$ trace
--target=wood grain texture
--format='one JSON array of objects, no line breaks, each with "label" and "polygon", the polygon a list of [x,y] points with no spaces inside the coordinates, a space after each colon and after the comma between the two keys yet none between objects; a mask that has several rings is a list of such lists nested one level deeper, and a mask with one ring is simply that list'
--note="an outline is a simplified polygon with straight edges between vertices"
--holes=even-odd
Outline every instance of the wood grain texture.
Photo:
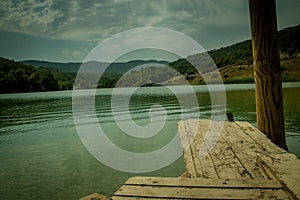
[{"label": "wood grain texture", "polygon": [[258,181],[254,180],[250,180],[244,181],[236,179],[227,180],[225,179],[218,179],[196,178],[186,178],[158,177],[130,177],[125,183],[125,185],[129,185],[150,186],[181,187],[208,188],[221,188],[244,189],[282,189],[283,187],[278,180],[271,180],[267,179]]},{"label": "wood grain texture", "polygon": [[92,193],[94,194],[91,194],[87,196],[80,199],[78,200],[109,200],[110,198],[103,195],[96,193]]},{"label": "wood grain texture", "polygon": [[[277,199],[288,199],[287,196],[282,189],[249,189],[239,188],[235,189],[229,188],[205,188],[197,187],[199,188],[189,187],[190,188],[182,187],[164,187],[142,186],[137,186],[125,185],[117,191],[112,199],[115,199],[115,197],[135,197],[155,199],[157,198],[180,199],[268,199],[280,197]],[[280,192],[282,194],[276,194],[276,192]]]},{"label": "wood grain texture", "polygon": [[252,39],[252,47],[254,66],[254,76],[256,88],[256,109],[258,129],[264,133],[277,145],[287,150],[285,138],[284,122],[281,75],[280,66],[280,60],[277,37],[277,24],[275,0],[249,0],[250,15]]},{"label": "wood grain texture", "polygon": [[[193,120],[181,121],[178,123],[179,133],[184,151],[184,158],[187,172],[188,176],[174,177],[133,177],[128,179],[120,189],[116,191],[112,199],[215,199],[300,199],[300,191],[298,186],[300,182],[300,160],[294,155],[277,146],[273,143],[260,131],[249,123],[245,122],[225,122],[220,136],[212,151],[204,157],[199,157],[199,152],[212,122],[209,120]],[[196,136],[192,133],[196,130]],[[186,146],[189,142],[190,146]]]}]

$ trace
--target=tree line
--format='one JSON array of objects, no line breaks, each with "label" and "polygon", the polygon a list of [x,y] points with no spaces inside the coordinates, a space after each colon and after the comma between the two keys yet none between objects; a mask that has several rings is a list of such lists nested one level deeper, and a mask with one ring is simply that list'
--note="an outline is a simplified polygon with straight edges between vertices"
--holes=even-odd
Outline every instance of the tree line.
[{"label": "tree line", "polygon": [[[207,52],[208,53],[218,68],[227,66],[240,65],[252,65],[253,61],[252,56],[252,45],[251,40],[247,40],[242,42],[231,45],[232,46],[223,47],[219,49],[215,49]],[[287,59],[295,57],[300,53],[300,41],[299,37],[300,33],[300,25],[296,25],[298,26],[290,27],[286,28],[278,32],[278,43],[280,52],[283,59]],[[185,59],[180,59],[171,63],[170,62],[170,66],[177,70],[181,73],[187,75],[196,74],[197,72],[191,64]],[[200,54],[196,54],[191,56],[192,57],[202,56]]]},{"label": "tree line", "polygon": [[[0,58],[0,93],[25,92],[56,91],[54,90],[68,90],[73,88],[74,81],[76,77],[76,72],[63,72],[57,69],[41,67],[38,68],[3,58]],[[252,47],[251,40],[248,40],[226,47],[221,48],[216,50],[212,50],[208,52],[218,68],[236,65],[252,65]],[[298,36],[300,35],[300,25],[287,28],[279,31],[278,38],[279,48],[283,59],[287,59],[297,57],[300,52],[300,41]],[[109,88],[114,87],[119,79],[123,74],[115,72],[122,72],[128,70],[132,65],[136,67],[137,62],[146,62],[144,61],[132,61],[122,65],[122,67],[118,65],[114,66],[109,70],[105,71],[97,86],[99,88]],[[173,62],[164,64],[169,65],[169,66],[185,76],[190,82],[189,77],[193,78],[198,72],[186,59],[182,58]],[[89,79],[87,76],[86,80],[82,80],[82,84],[87,88],[94,87],[90,85]],[[196,57],[200,54],[192,55],[192,57]],[[241,80],[237,79],[238,83]],[[253,81],[249,79],[248,81]]]},{"label": "tree line", "polygon": [[72,89],[73,82],[75,77],[75,73],[64,73],[50,69],[42,68],[37,69],[32,66],[27,65],[3,58],[0,58],[0,93],[26,92],[31,92],[50,91],[61,90]]}]

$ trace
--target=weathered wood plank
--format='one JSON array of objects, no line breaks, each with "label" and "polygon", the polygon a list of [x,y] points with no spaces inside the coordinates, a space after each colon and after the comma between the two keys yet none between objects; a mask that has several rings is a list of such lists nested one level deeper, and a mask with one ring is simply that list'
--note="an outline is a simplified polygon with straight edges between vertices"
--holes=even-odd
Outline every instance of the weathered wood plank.
[{"label": "weathered wood plank", "polygon": [[217,179],[195,178],[176,178],[144,177],[130,177],[125,183],[125,185],[136,185],[145,186],[180,187],[192,187],[196,188],[200,187],[205,188],[241,188],[248,189],[252,188],[261,189],[282,189],[283,187],[279,181],[275,180],[260,180],[262,181],[248,180],[247,182],[240,180],[227,180]]},{"label": "weathered wood plank", "polygon": [[198,132],[189,149],[184,152],[184,157],[185,159],[187,172],[189,176],[194,178],[199,177],[228,179],[241,179],[245,180],[249,179],[264,179],[269,177],[261,170],[256,161],[257,154],[264,154],[272,152],[280,153],[285,151],[275,145],[262,134],[258,129],[254,128],[251,124],[243,122],[225,122],[223,131],[217,143],[211,152],[207,156],[200,159],[198,155],[202,144],[206,135],[209,125],[209,120],[189,120],[178,123],[182,127],[179,131],[181,137],[190,133],[185,133],[198,128]]},{"label": "weathered wood plank", "polygon": [[186,171],[186,175],[189,177],[193,177],[198,176],[198,173],[197,173],[193,158],[192,151],[190,147],[190,143],[191,143],[185,130],[186,130],[186,124],[184,123],[179,122],[178,125],[178,132],[183,134],[179,134],[183,148],[184,152],[184,158]]},{"label": "weathered wood plank", "polygon": [[127,185],[120,188],[115,194],[115,196],[150,198],[159,198],[182,199],[260,199],[264,198],[267,199],[271,198],[288,199],[288,197],[282,189],[243,189],[221,188],[223,189],[215,188],[192,188],[184,187],[186,188],[178,187],[164,187],[142,186],[137,186]]},{"label": "weathered wood plank", "polygon": [[[233,123],[229,122],[225,122],[223,131],[217,143],[210,153],[206,157],[199,158],[199,152],[202,145],[210,124],[210,120],[187,120],[180,123],[182,127],[179,131],[180,135],[189,135],[189,131],[197,129],[199,127],[198,132],[194,140],[189,149],[185,153],[184,157],[185,159],[187,172],[192,175],[189,177],[199,177],[228,179],[247,179],[255,177],[263,179],[264,175],[255,163],[256,155],[251,156],[247,155],[242,155],[247,151],[246,144],[252,148],[255,148],[255,142],[249,138],[253,144],[249,143],[243,144],[243,141],[248,138],[242,138],[240,137],[244,135],[243,130]],[[241,162],[241,157],[246,158],[245,163]],[[242,143],[242,147],[238,145]]]},{"label": "weathered wood plank", "polygon": [[112,199],[115,200],[139,200],[148,199],[163,200],[168,200],[171,198],[155,198],[147,197],[149,198],[143,197],[145,198],[140,197],[136,197],[128,196],[129,197],[123,196],[113,196]]},{"label": "weathered wood plank", "polygon": [[[230,163],[221,162],[215,157],[221,156],[223,159],[220,161],[226,161],[230,162],[234,156],[229,150],[224,152],[224,148],[226,148],[225,143],[218,141],[217,145],[214,147],[213,151],[218,152],[221,152],[228,155],[220,155],[217,153],[213,156],[210,154],[204,157],[199,158],[199,153],[210,124],[210,120],[186,120],[188,121],[183,121],[179,123],[182,127],[179,131],[181,138],[185,135],[190,135],[189,133],[192,129],[193,131],[198,129],[198,132],[196,136],[189,149],[185,151],[184,155],[186,166],[187,172],[191,175],[189,176],[194,178],[198,177],[215,178],[220,178],[218,172],[219,172],[217,168],[224,168],[229,171],[224,170],[222,172],[224,176],[221,178],[233,178],[232,174],[227,172],[237,169],[229,165]],[[239,177],[237,171],[236,172],[237,176],[235,178]],[[224,159],[225,157],[231,159]],[[215,162],[219,165],[217,167]]]},{"label": "weathered wood plank", "polygon": [[80,199],[78,200],[107,200],[111,199],[103,195],[96,193],[92,193],[94,194],[91,194],[87,196]]},{"label": "weathered wood plank", "polygon": [[260,166],[269,173],[276,178],[281,181],[286,186],[286,190],[288,191],[291,196],[292,199],[300,199],[300,160],[293,154],[287,153],[285,154],[278,154],[262,155],[258,156],[257,160]]},{"label": "weathered wood plank", "polygon": [[[241,161],[237,156],[235,150],[234,152],[232,146],[239,142],[235,138],[233,132],[237,130],[233,127],[230,126],[234,123],[229,122],[231,123],[224,123],[224,127],[219,139],[215,147],[211,153],[210,154],[214,159],[215,160],[216,168],[218,169],[218,173],[220,176],[220,178],[226,179],[235,179],[246,180],[251,179],[251,174],[249,174],[243,163]],[[229,133],[231,134],[226,134]]]},{"label": "weathered wood plank", "polygon": [[267,138],[267,136],[255,127],[253,126],[248,122],[244,122],[240,121],[241,122],[236,122],[236,123],[244,132],[250,138],[259,146],[259,149],[263,150],[263,153],[266,154],[287,153],[287,151],[274,144],[271,140]]},{"label": "weathered wood plank", "polygon": [[[256,162],[257,153],[261,153],[266,151],[255,141],[245,134],[244,130],[240,128],[238,124],[236,122],[232,123],[229,122],[225,124],[224,134],[222,134],[222,136],[227,143],[231,151],[232,151],[243,167],[243,171],[241,171],[241,175],[242,179],[248,178],[255,179],[264,179],[267,177],[259,167]],[[249,124],[249,127],[253,127],[253,126]],[[249,177],[245,175],[249,175],[251,177]]]},{"label": "weathered wood plank", "polygon": [[205,135],[207,133],[210,123],[210,121],[205,120],[207,121],[200,120],[202,121],[196,120],[190,120],[186,121],[188,129],[185,130],[188,132],[190,131],[189,129],[191,129],[198,130],[196,135],[190,147],[191,147],[193,157],[196,168],[198,173],[196,177],[214,178],[215,179],[219,178],[219,175],[217,170],[215,167],[214,161],[212,157],[208,154],[207,156],[200,158],[199,159],[199,155],[200,149],[204,141]]}]

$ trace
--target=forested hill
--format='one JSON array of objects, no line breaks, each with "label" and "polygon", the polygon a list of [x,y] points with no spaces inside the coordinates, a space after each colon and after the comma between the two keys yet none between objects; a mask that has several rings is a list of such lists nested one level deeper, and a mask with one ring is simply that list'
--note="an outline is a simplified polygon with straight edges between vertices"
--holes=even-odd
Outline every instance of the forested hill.
[{"label": "forested hill", "polygon": [[[41,61],[28,60],[30,61],[17,62],[0,57],[0,93],[47,91],[72,89],[76,75],[81,63],[57,63]],[[251,41],[247,40],[242,42],[215,50],[212,50],[208,52],[218,67],[225,83],[232,83],[253,82],[252,56]],[[163,65],[168,65],[183,75],[192,84],[203,84],[203,81],[193,66],[185,59],[180,59],[170,63],[163,61],[149,61],[135,60],[123,63],[112,63],[104,73],[98,84],[98,88],[114,87],[121,76],[126,72],[136,66],[152,63]],[[300,32],[300,25],[295,26],[280,30],[278,36],[280,53],[281,57],[281,66],[283,81],[300,81],[300,42],[299,38]],[[164,82],[168,84],[182,84],[176,78],[169,77],[166,70],[160,67],[157,71],[153,68],[143,71],[138,69],[132,74],[139,77],[137,83],[144,82],[151,85],[151,80],[142,80],[145,73],[150,74],[154,77],[163,75],[165,78]],[[83,80],[85,87],[91,87],[88,80]],[[99,66],[104,66],[108,63],[102,63],[98,62]],[[128,75],[127,79],[133,78]],[[190,56],[198,56],[198,54]]]},{"label": "forested hill", "polygon": [[[109,74],[112,75],[122,75],[133,67],[147,64],[152,63],[158,64],[161,65],[166,65],[170,64],[166,61],[148,60],[147,61],[143,60],[131,60],[133,61],[123,62],[117,62],[109,64],[109,63],[95,61],[96,65],[102,68],[107,67],[105,66],[109,65]],[[27,60],[25,61],[21,61],[21,63],[28,65],[35,66],[33,67],[39,68],[41,67],[58,70],[62,72],[77,72],[82,63],[66,63],[52,62],[33,60]]]},{"label": "forested hill", "polygon": [[[208,53],[214,61],[220,72],[222,76],[225,83],[238,83],[253,82],[253,70],[252,66],[251,66],[253,62],[252,57],[252,47],[251,40],[247,40],[227,47],[223,47],[219,49],[209,51]],[[278,32],[278,41],[280,53],[281,61],[282,81],[300,81],[300,41],[299,37],[300,33],[300,25],[295,26],[286,28]],[[197,71],[186,59],[180,59],[169,64],[169,65],[176,70],[185,76],[189,80],[191,84],[202,84],[203,82]],[[191,55],[188,59],[197,59],[197,56],[201,56],[201,54]]]},{"label": "forested hill", "polygon": [[[251,40],[248,40],[226,47],[214,50],[208,52],[218,68],[222,76],[224,83],[254,83],[253,73],[252,47]],[[282,80],[285,82],[296,81],[300,81],[300,41],[299,37],[300,33],[300,25],[297,26],[286,28],[278,32],[278,39],[281,61]],[[169,66],[179,72],[192,84],[204,84],[203,80],[196,69],[185,59],[182,58],[168,64]],[[146,70],[142,73],[136,73],[131,76],[126,77],[126,79],[137,79],[134,76],[140,77],[136,83],[152,82],[141,78],[149,76],[145,76],[151,74],[151,77],[160,76],[162,69],[156,70],[158,74],[154,75],[155,69],[150,70]],[[162,80],[164,84],[183,84],[184,82],[178,77],[169,78],[168,70],[164,69],[166,79]],[[187,58],[196,61],[202,54],[196,54]],[[210,74],[206,76],[213,82],[216,74]]]},{"label": "forested hill", "polygon": [[[227,47],[225,47],[215,50],[209,51],[210,55],[218,67],[221,67],[231,65],[247,65],[252,64],[252,45],[251,40],[247,40]],[[286,28],[278,32],[278,40],[280,52],[282,58],[287,58],[295,56],[300,53],[300,25],[297,26]]]},{"label": "forested hill", "polygon": [[[81,65],[81,63],[58,63],[42,61],[31,61],[17,62],[0,57],[0,93],[29,92],[49,91],[60,90],[68,90],[73,88],[73,86],[77,71]],[[148,61],[138,60],[121,63],[114,63],[110,64],[107,70],[103,74],[98,84],[98,88],[107,88],[114,87],[119,78],[127,71],[136,66],[140,66],[147,65],[151,63],[160,66],[168,65],[168,62],[151,60]],[[85,64],[97,67],[102,67],[103,69],[108,63],[94,62],[89,62]],[[88,77],[86,77],[86,80],[81,80],[83,85],[88,88],[92,87],[89,82]]]},{"label": "forested hill", "polygon": [[[247,40],[242,42],[218,49],[212,50],[208,52],[218,67],[223,67],[231,65],[248,65],[252,64],[252,47],[251,40]],[[278,32],[279,47],[282,59],[289,58],[295,56],[300,53],[300,41],[299,37],[300,33],[300,25],[295,26],[286,28]],[[30,60],[26,61],[21,61],[21,63],[34,66],[38,68],[40,67],[44,67],[61,71],[62,72],[77,72],[81,64],[82,63],[65,63]],[[110,66],[110,74],[122,74],[132,68],[132,66],[136,66],[144,64],[151,62],[156,63],[160,63],[164,65],[168,65],[168,62],[162,61],[152,61],[134,60],[129,62],[121,63],[112,63]],[[180,59],[169,64],[176,69],[180,68],[180,72],[184,74],[188,74],[193,70],[188,67],[193,67],[184,59]],[[108,63],[100,63],[99,61],[99,65],[102,66],[106,65]],[[196,57],[197,55],[191,55]]]},{"label": "forested hill", "polygon": [[[214,61],[218,68],[222,67],[240,65],[251,65],[253,61],[252,58],[252,45],[251,40],[247,40],[242,42],[231,45],[232,46],[223,47],[219,49],[212,50],[208,52],[211,57]],[[298,26],[290,27],[286,28],[278,32],[278,40],[281,58],[282,59],[287,59],[295,57],[300,53],[300,37],[299,39],[300,31],[300,25],[296,25]],[[192,66],[184,59],[180,59],[169,64],[181,73],[185,74],[189,74],[189,72],[193,71]],[[197,54],[190,56],[199,56]]]},{"label": "forested hill", "polygon": [[77,62],[72,63],[68,63],[52,62],[36,60],[27,60],[19,62],[28,65],[35,66],[33,67],[39,68],[41,67],[46,68],[58,70],[62,72],[77,72],[81,64],[82,63],[75,63]]},{"label": "forested hill", "polygon": [[71,89],[73,85],[74,80],[76,73],[64,73],[56,71],[51,69],[41,68],[38,69],[32,66],[27,65],[3,58],[0,58],[0,93],[25,92],[51,91],[67,89]]}]

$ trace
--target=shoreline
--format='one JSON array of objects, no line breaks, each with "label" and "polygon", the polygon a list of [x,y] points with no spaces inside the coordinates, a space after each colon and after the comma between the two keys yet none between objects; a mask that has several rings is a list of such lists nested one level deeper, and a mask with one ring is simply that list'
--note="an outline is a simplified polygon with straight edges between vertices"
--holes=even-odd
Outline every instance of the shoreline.
[{"label": "shoreline", "polygon": [[[73,91],[74,89],[72,90],[58,90],[48,91],[30,92],[32,91],[26,92],[18,92],[4,93],[0,93],[0,95],[20,94],[28,94],[47,93],[51,93],[60,92]],[[166,86],[170,87],[183,86],[189,86],[187,85],[179,85],[173,84],[175,85],[162,85],[144,86],[140,86],[138,87],[145,88],[157,88]],[[282,87],[285,88],[290,88],[285,86],[288,84],[298,84],[298,85],[294,87],[300,87],[300,80],[298,81],[294,81],[282,82]],[[254,83],[250,82],[239,82],[233,83],[223,82],[223,86],[224,85],[236,85],[249,84],[253,84],[254,86]],[[214,85],[218,85],[222,84],[222,83],[218,84],[219,83],[213,83],[209,84],[194,84],[188,85],[193,87],[196,86],[204,86],[208,85],[212,86]],[[78,88],[74,90],[90,90],[95,88]],[[108,88],[96,88],[96,90],[107,89],[113,89],[116,87],[112,87]],[[125,88],[123,89],[129,88],[133,88],[131,87],[118,87],[121,88]]]}]

